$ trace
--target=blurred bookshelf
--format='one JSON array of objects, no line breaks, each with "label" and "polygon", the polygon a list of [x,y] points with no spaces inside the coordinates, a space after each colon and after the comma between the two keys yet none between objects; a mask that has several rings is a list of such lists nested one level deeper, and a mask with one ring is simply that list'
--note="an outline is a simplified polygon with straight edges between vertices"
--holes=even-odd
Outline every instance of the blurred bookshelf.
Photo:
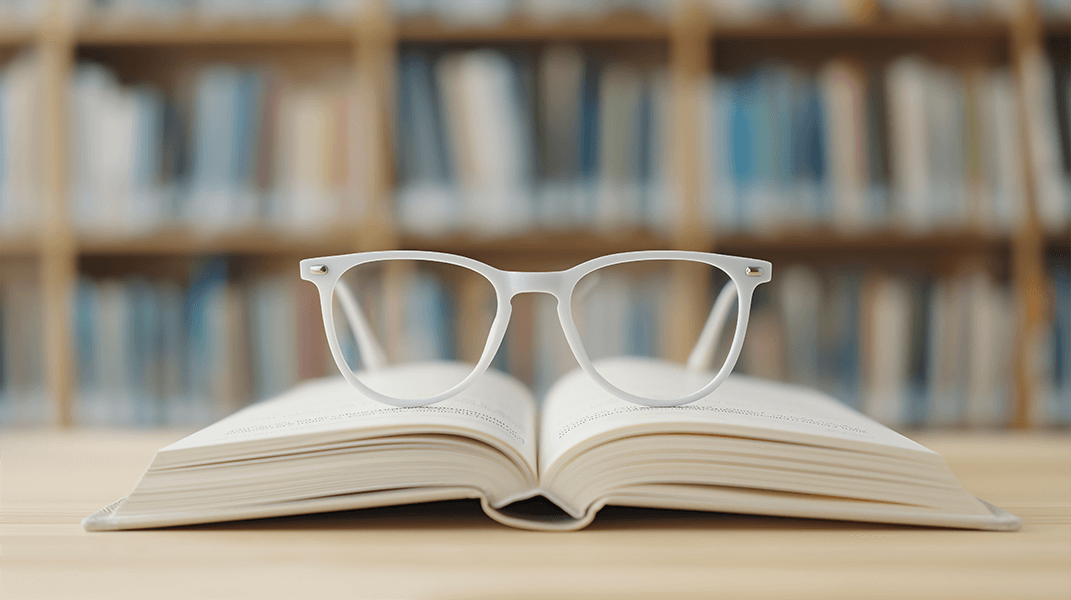
[{"label": "blurred bookshelf", "polygon": [[[935,391],[897,391],[898,417],[881,408],[868,412],[900,426],[1033,427],[1069,424],[1067,374],[1068,153],[1068,55],[1071,50],[1071,8],[1050,2],[938,2],[912,15],[909,2],[803,3],[814,11],[797,14],[778,2],[655,2],[562,4],[557,14],[540,3],[500,1],[482,15],[444,2],[337,1],[276,3],[276,14],[202,14],[211,1],[160,3],[172,12],[121,14],[109,2],[0,2],[0,99],[22,98],[21,129],[4,124],[5,140],[38,158],[16,194],[0,203],[0,233],[0,284],[32,272],[41,296],[8,283],[0,299],[5,423],[142,424],[203,421],[304,378],[330,373],[316,302],[294,282],[297,259],[308,256],[396,248],[438,250],[472,256],[504,269],[562,268],[604,253],[661,248],[735,253],[773,260],[789,283],[758,299],[742,371],[818,385],[830,377],[790,356],[801,342],[827,333],[795,330],[784,321],[815,314],[845,294],[854,298],[856,346],[829,342],[821,361],[851,370],[846,379],[899,377],[906,388],[925,373],[1003,362],[1012,388],[978,416],[964,406],[931,419]],[[786,177],[794,183],[764,193],[764,166],[743,174],[709,148],[737,150],[733,140],[719,140],[718,118],[751,118],[719,103],[719,89],[746,99],[750,89],[792,83],[786,97],[801,105],[819,93],[847,95],[858,81],[883,89],[894,75],[909,92],[925,82],[967,81],[963,98],[990,84],[1009,99],[1013,117],[994,143],[1022,149],[1003,176],[1024,189],[1011,214],[978,220],[976,200],[964,200],[958,217],[934,217],[925,198],[906,209],[889,192],[900,176],[888,125],[879,125],[879,159],[852,180],[865,194],[881,190],[879,215],[841,217],[860,207],[812,185],[853,167],[824,159],[820,177],[793,188],[812,166]],[[137,409],[134,395],[116,415],[105,404],[107,385],[79,401],[89,356],[109,346],[80,347],[82,302],[96,306],[113,298],[144,319],[160,307],[216,303],[197,322],[202,330],[240,319],[246,347],[223,369],[253,376],[203,378],[170,395],[199,394],[201,404],[186,417],[175,416],[187,405],[159,399],[156,414]],[[886,321],[925,331],[945,297],[988,305],[972,324],[1003,316],[1009,327],[987,343],[1011,349],[1001,356],[933,358],[932,333],[888,343],[873,322]],[[528,146],[501,154],[502,177],[458,162],[463,152],[488,153],[489,125],[453,119],[444,107],[435,125],[421,124],[419,106],[457,104],[459,91],[485,83],[524,87],[528,104],[478,116],[521,133]],[[98,161],[121,147],[78,120],[105,105],[133,106],[110,117],[136,146],[139,118],[180,119],[190,147],[173,150],[164,124],[154,151],[171,172],[145,172],[132,156],[120,165]],[[250,99],[277,102],[250,131],[280,136],[253,156],[220,154],[211,121],[198,123],[196,107]],[[550,131],[544,88],[564,82],[596,93],[596,115],[572,114],[577,125],[612,111],[635,110],[647,115],[621,130],[600,125],[593,141]],[[157,184],[227,168],[253,181],[254,201],[231,189],[226,199]],[[347,136],[328,148],[297,131],[322,127],[323,113]],[[829,381],[821,386],[868,408],[867,384],[848,389]],[[821,199],[822,208],[782,209],[801,189]],[[586,153],[563,167],[555,144],[589,145]],[[274,323],[289,331],[268,351],[253,349]],[[1055,155],[1037,136],[1047,123],[1060,123]],[[13,359],[15,347],[40,354],[40,368],[26,375],[28,358]],[[462,147],[450,139],[462,127],[485,146]],[[810,298],[807,308],[779,304],[775,292]],[[932,384],[976,392],[983,379]],[[446,149],[431,157],[409,147],[427,140]],[[156,375],[206,364],[197,356],[186,365],[156,366]],[[37,328],[11,326],[33,305]],[[1056,106],[1039,126],[1028,106]],[[882,366],[881,352],[905,354],[897,368]],[[550,201],[539,194],[559,183],[567,189]],[[604,150],[644,151],[638,162]],[[594,181],[579,203],[573,184]],[[6,184],[21,166],[2,166]],[[225,343],[205,355],[229,356]],[[831,3],[845,8],[833,15],[820,9]],[[832,128],[832,136],[869,135]],[[995,191],[984,201],[1005,208]],[[837,352],[855,352],[849,366]],[[265,298],[288,297],[273,308]]]}]

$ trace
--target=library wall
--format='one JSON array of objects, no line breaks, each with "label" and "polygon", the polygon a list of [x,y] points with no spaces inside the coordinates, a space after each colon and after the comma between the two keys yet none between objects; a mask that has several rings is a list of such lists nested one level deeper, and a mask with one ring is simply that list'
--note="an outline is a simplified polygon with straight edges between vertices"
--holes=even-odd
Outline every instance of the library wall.
[{"label": "library wall", "polygon": [[[808,2],[635,0],[627,2],[296,0],[269,3],[202,0],[159,2],[0,0],[0,425],[201,425],[298,382],[338,372],[327,350],[315,290],[296,276],[299,258],[397,247],[454,252],[506,269],[561,269],[602,254],[640,249],[679,249],[737,254],[773,261],[776,274],[755,296],[739,372],[818,387],[884,422],[901,427],[1051,427],[1071,422],[1071,2],[1013,0]],[[540,392],[576,365],[566,347],[551,300],[517,298],[510,329],[494,363]],[[657,323],[702,302],[687,281],[606,299],[600,324],[625,354],[656,343],[636,333],[636,314]]]}]

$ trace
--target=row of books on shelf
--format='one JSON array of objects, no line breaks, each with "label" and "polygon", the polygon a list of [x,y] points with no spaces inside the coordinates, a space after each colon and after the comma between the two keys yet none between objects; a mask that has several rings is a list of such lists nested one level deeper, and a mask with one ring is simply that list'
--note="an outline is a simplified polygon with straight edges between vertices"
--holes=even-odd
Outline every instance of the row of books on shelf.
[{"label": "row of books on shelf", "polygon": [[[908,272],[877,272],[860,268],[825,272],[790,266],[756,297],[738,372],[821,388],[879,420],[897,426],[1005,426],[1013,417],[1017,306],[1010,290],[980,269],[941,279]],[[271,397],[303,379],[338,373],[327,351],[315,291],[295,278],[269,275],[234,278],[223,259],[199,263],[186,282],[136,277],[120,279],[80,278],[73,309],[74,337],[78,368],[74,419],[84,425],[146,425],[207,423],[253,400]],[[45,421],[49,411],[42,383],[40,293],[26,274],[7,269],[0,292],[0,416],[5,424]],[[1071,425],[1071,286],[1066,258],[1051,265],[1050,323],[1033,345],[1031,420],[1036,425]],[[513,372],[541,396],[553,382],[576,367],[557,322],[556,307],[545,297],[517,307],[492,367]],[[667,285],[638,295],[622,285],[609,292],[622,295],[600,301],[597,338],[609,355],[661,355],[661,324],[679,306]],[[427,285],[412,285],[401,302],[406,319],[442,336],[458,332],[435,321],[450,318],[450,307],[437,307]],[[424,347],[456,348],[458,339],[404,339]]]},{"label": "row of books on shelf", "polygon": [[[936,229],[1008,232],[1027,216],[1017,84],[1006,68],[956,70],[906,55],[879,71],[835,59],[814,73],[788,64],[766,64],[737,76],[717,75],[707,84],[700,130],[705,218],[713,229],[751,232],[824,225],[847,231],[897,227],[916,233]],[[435,57],[414,51],[403,58],[399,75],[397,161],[401,185],[398,207],[403,227],[431,234],[468,226],[493,235],[532,227],[609,229],[643,225],[657,229],[672,224],[680,202],[668,167],[676,161],[664,74],[619,62],[599,63],[572,47],[551,47],[535,60],[485,50]],[[1039,220],[1048,229],[1061,232],[1071,219],[1071,144],[1067,125],[1069,76],[1044,62],[1037,64],[1028,114]]]},{"label": "row of books on shelf", "polygon": [[346,73],[329,80],[297,82],[267,68],[214,64],[186,74],[187,86],[170,96],[151,84],[121,85],[113,73],[99,64],[79,64],[72,83],[70,144],[73,216],[77,229],[101,232],[139,232],[177,221],[209,230],[246,227],[256,223],[284,226],[291,232],[317,228],[329,220],[357,218],[360,171],[365,164],[357,144],[363,134],[357,87]]},{"label": "row of books on shelf", "polygon": [[[744,368],[773,378],[784,372],[789,380],[814,381],[838,397],[852,399],[863,412],[886,424],[914,426],[988,426],[1010,424],[1015,389],[1014,367],[1020,310],[1010,288],[979,268],[938,280],[915,273],[860,273],[834,278],[814,278],[805,268],[784,273],[781,289],[771,290],[778,305],[782,341],[771,335],[774,360],[759,347],[752,346]],[[1066,262],[1050,264],[1048,295],[1054,302],[1037,348],[1033,397],[1028,399],[1031,423],[1054,425],[1071,425],[1071,355],[1067,351],[1071,338],[1071,300],[1068,296],[1068,266]],[[757,313],[760,331],[765,320],[774,320],[775,306]]]},{"label": "row of books on shelf", "polygon": [[87,424],[152,425],[209,423],[253,400],[278,394],[300,380],[325,375],[329,358],[318,314],[317,296],[290,278],[272,276],[254,277],[238,282],[228,279],[226,260],[213,260],[198,266],[184,285],[171,281],[140,278],[108,279],[80,278],[74,312],[74,339],[78,362],[77,393],[73,410],[75,421]]},{"label": "row of books on shelf", "polygon": [[[759,288],[737,372],[820,388],[880,421],[895,426],[956,426],[993,427],[1008,425],[1013,417],[1015,341],[1017,308],[1010,289],[979,270],[937,279],[910,273],[881,273],[857,269],[828,274],[798,266],[781,270],[769,289]],[[1071,342],[1071,313],[1066,264],[1053,268],[1057,309],[1041,343],[1032,418],[1038,424],[1071,424],[1071,356],[1066,349]],[[537,328],[537,365],[534,389],[543,389],[573,366],[563,337]],[[618,302],[602,303],[602,322],[619,322],[616,332],[628,331],[637,314],[669,315],[676,305],[667,286],[659,298],[628,294],[630,301],[654,304],[640,307]],[[622,354],[646,354],[650,341],[619,335]],[[555,307],[548,302],[540,319],[553,323]]]},{"label": "row of books on shelf", "polygon": [[431,235],[462,229],[495,236],[538,226],[572,228],[591,225],[607,228],[647,225],[657,227],[670,223],[677,204],[667,168],[673,152],[670,142],[671,114],[667,76],[661,69],[645,69],[623,62],[597,63],[574,47],[552,47],[538,58],[485,50],[433,55],[419,51],[404,53],[400,61],[396,135],[398,185],[397,212],[404,229]]},{"label": "row of books on shelf", "polygon": [[[929,3],[912,0],[808,0],[791,2],[784,0],[699,0],[698,4],[720,21],[741,22],[787,17],[806,23],[839,23],[865,21],[881,13],[930,22],[1013,17],[1020,6],[1019,0],[937,0]],[[140,20],[180,20],[195,17],[207,20],[286,20],[311,15],[352,18],[374,0],[73,0],[78,14],[97,19]],[[389,0],[386,4],[397,16],[433,16],[448,24],[493,24],[518,16],[538,20],[594,19],[615,11],[639,12],[664,19],[674,3],[668,0]],[[16,23],[30,25],[39,22],[44,15],[45,0],[0,0],[0,15]],[[1039,0],[1038,5],[1044,14],[1053,18],[1071,15],[1071,4],[1065,0]]]},{"label": "row of books on shelf", "polygon": [[[881,70],[869,70],[847,60],[833,60],[812,73],[787,64],[768,64],[738,76],[714,76],[707,86],[703,145],[704,205],[711,226],[724,231],[759,231],[819,223],[848,233],[893,225],[912,232],[967,229],[1006,233],[1021,224],[1027,215],[1017,94],[1014,78],[1006,68],[955,70],[906,55]],[[1069,130],[1058,127],[1057,110],[1068,113],[1065,93],[1057,109],[1051,68],[1046,74],[1046,108],[1028,113],[1045,135],[1033,148],[1038,159],[1034,174],[1040,183],[1036,202],[1040,223],[1054,231],[1061,231],[1071,219],[1071,176],[1066,155]],[[1071,82],[1063,72],[1059,83],[1065,91]]]},{"label": "row of books on shelf", "polygon": [[775,280],[768,305],[759,300],[750,327],[741,370],[757,375],[803,382],[849,400],[859,409],[882,422],[897,426],[995,426],[1007,424],[1012,415],[1015,308],[1010,289],[992,281],[983,270],[935,280],[907,273],[841,273],[831,279],[804,268],[784,269]]},{"label": "row of books on shelf", "polygon": [[[1025,61],[1027,147],[1023,145],[1017,83],[1005,68],[955,70],[906,55],[879,71],[836,59],[813,72],[785,64],[765,64],[739,75],[715,75],[708,82],[699,125],[704,216],[712,229],[750,232],[823,225],[850,231],[898,226],[914,233],[937,229],[1007,232],[1026,216],[1026,179],[1032,177],[1039,222],[1051,231],[1063,231],[1071,218],[1071,71],[1035,55]],[[495,236],[531,229],[667,229],[675,224],[680,207],[669,83],[664,70],[620,61],[598,61],[572,46],[553,46],[536,55],[483,50],[437,54],[407,50],[399,61],[395,145],[398,218],[404,230],[432,236],[462,230]],[[176,222],[216,231],[262,224],[307,232],[330,220],[357,220],[362,216],[369,163],[371,120],[360,87],[348,73],[299,81],[269,67],[218,63],[191,70],[167,93],[148,82],[125,86],[105,66],[79,64],[71,83],[69,142],[71,215],[77,230],[106,233],[144,233]],[[0,70],[0,231],[30,226],[40,216],[41,78],[30,52]],[[1021,157],[1027,149],[1033,161],[1025,174]]]}]

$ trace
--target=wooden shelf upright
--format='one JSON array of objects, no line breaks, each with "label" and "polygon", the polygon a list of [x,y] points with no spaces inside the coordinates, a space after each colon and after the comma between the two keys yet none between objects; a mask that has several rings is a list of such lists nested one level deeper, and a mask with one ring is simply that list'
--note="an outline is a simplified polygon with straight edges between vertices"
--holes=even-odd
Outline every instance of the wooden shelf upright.
[{"label": "wooden shelf upright", "polygon": [[1028,77],[1029,61],[1039,58],[1044,50],[1043,42],[1044,32],[1037,6],[1033,1],[1021,0],[1017,18],[1012,22],[1010,39],[1012,64],[1019,86],[1019,127],[1022,137],[1022,154],[1021,167],[1026,175],[1027,217],[1024,224],[1015,230],[1012,237],[1012,281],[1020,312],[1017,334],[1014,371],[1017,400],[1012,422],[1016,428],[1029,428],[1032,423],[1032,407],[1029,400],[1035,397],[1035,374],[1039,372],[1039,344],[1046,317],[1045,237],[1039,219],[1037,208],[1038,191],[1031,167],[1033,159],[1028,98],[1030,93]]},{"label": "wooden shelf upright", "polygon": [[40,31],[39,46],[43,84],[42,137],[42,217],[40,262],[44,301],[45,370],[49,395],[56,402],[53,411],[57,423],[62,426],[71,425],[74,368],[72,342],[71,303],[77,272],[77,259],[75,242],[67,212],[68,174],[67,160],[68,116],[67,97],[74,50],[72,22],[67,11],[72,4],[53,1],[49,4],[47,14]]}]

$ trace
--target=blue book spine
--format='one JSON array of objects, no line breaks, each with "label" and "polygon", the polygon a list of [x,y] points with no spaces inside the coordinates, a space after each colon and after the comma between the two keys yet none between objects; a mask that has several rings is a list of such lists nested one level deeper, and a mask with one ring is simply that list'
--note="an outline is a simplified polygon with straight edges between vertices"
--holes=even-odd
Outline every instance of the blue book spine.
[{"label": "blue book spine", "polygon": [[160,424],[169,424],[181,422],[181,412],[183,408],[183,398],[189,395],[187,371],[189,366],[185,359],[187,355],[187,326],[184,317],[184,298],[182,290],[177,285],[164,281],[160,286],[159,295],[160,301],[159,340],[161,351],[161,395],[162,403]]},{"label": "blue book spine", "polygon": [[754,137],[752,147],[755,170],[752,197],[746,199],[748,205],[745,213],[748,226],[754,228],[761,226],[777,215],[770,204],[776,178],[775,169],[776,144],[774,139],[773,104],[775,71],[769,67],[762,67],[755,72],[756,83],[752,90],[751,101],[745,105],[750,114]]},{"label": "blue book spine", "polygon": [[[792,177],[795,181],[813,185],[820,190],[824,188],[826,178],[825,149],[826,142],[824,138],[825,124],[820,92],[815,82],[810,78],[800,92],[800,100],[796,104],[793,119],[791,144],[792,148]],[[808,204],[801,206],[801,213],[811,218],[817,218],[825,214],[824,194],[819,193],[807,200]]]},{"label": "blue book spine", "polygon": [[1051,268],[1053,282],[1055,290],[1055,299],[1056,313],[1053,325],[1054,379],[1053,383],[1057,399],[1055,410],[1056,424],[1063,425],[1071,424],[1071,277],[1067,261],[1060,264],[1054,264]]},{"label": "blue book spine", "polygon": [[859,273],[851,273],[836,279],[831,287],[831,303],[835,316],[832,325],[832,352],[828,360],[829,370],[832,376],[834,396],[857,408],[860,406],[860,354],[861,350],[860,327],[861,279]]},{"label": "blue book spine", "polygon": [[508,111],[508,116],[513,118],[518,137],[515,142],[518,146],[517,184],[525,191],[534,188],[535,179],[539,171],[539,154],[537,145],[534,119],[535,113],[535,77],[532,66],[526,61],[516,56],[506,56],[506,62],[509,66],[509,79],[511,91],[511,102],[513,109]]},{"label": "blue book spine", "polygon": [[[581,131],[578,163],[580,168],[579,172],[581,180],[584,185],[592,185],[598,177],[598,143],[600,134],[598,109],[599,105],[599,66],[590,59],[585,66],[581,105]],[[589,221],[594,218],[594,198],[589,198],[587,204],[577,217]]]},{"label": "blue book spine", "polygon": [[718,77],[714,83],[712,118],[714,133],[712,140],[715,163],[712,167],[715,172],[713,184],[713,215],[715,226],[722,231],[732,231],[739,227],[739,218],[734,168],[733,122],[735,103],[735,81],[728,77]]},{"label": "blue book spine", "polygon": [[[195,194],[210,192],[233,193],[233,184],[239,172],[239,147],[241,136],[241,129],[238,118],[240,105],[239,76],[236,68],[226,65],[215,65],[204,69],[195,85],[193,146],[192,151],[192,186]],[[227,217],[229,206],[214,207],[212,218]]]},{"label": "blue book spine", "polygon": [[75,293],[74,311],[75,337],[75,348],[77,359],[78,378],[77,383],[79,389],[83,394],[99,385],[99,369],[97,365],[95,319],[97,313],[96,284],[92,280],[82,277],[78,281]]},{"label": "blue book spine", "polygon": [[755,139],[757,128],[753,106],[757,103],[757,77],[753,74],[734,82],[729,132],[731,164],[737,204],[736,214],[740,216],[743,224],[750,225],[749,210],[745,203],[744,197],[754,185],[757,171],[757,145]]},{"label": "blue book spine", "polygon": [[245,69],[239,74],[238,89],[238,105],[236,111],[236,122],[237,130],[236,151],[238,159],[235,176],[236,187],[240,189],[252,188],[258,159],[260,128],[260,123],[265,95],[265,76],[257,69]]},{"label": "blue book spine", "polygon": [[159,90],[150,86],[140,86],[131,90],[134,95],[136,110],[135,138],[133,142],[134,152],[134,164],[132,172],[132,182],[135,190],[153,187],[159,182],[159,175],[163,142],[163,97]]},{"label": "blue book spine", "polygon": [[777,193],[783,196],[778,200],[787,201],[788,186],[792,180],[793,147],[791,146],[793,106],[797,93],[794,85],[793,74],[786,66],[770,70],[766,88],[766,94],[770,110],[770,138],[772,146],[771,165],[772,180]]},{"label": "blue book spine", "polygon": [[397,128],[398,134],[397,152],[400,180],[407,183],[420,182],[445,183],[452,178],[449,153],[446,145],[438,86],[433,75],[430,59],[423,53],[414,52],[406,55],[399,66]]},{"label": "blue book spine", "polygon": [[127,329],[130,333],[128,354],[131,364],[127,372],[128,378],[127,386],[132,396],[134,405],[133,418],[134,424],[142,426],[155,425],[159,421],[153,387],[153,370],[155,362],[154,329],[159,317],[154,310],[155,300],[151,286],[148,282],[142,279],[134,279],[129,285],[130,298]]},{"label": "blue book spine", "polygon": [[927,351],[931,346],[927,336],[933,329],[929,323],[930,316],[927,307],[931,306],[930,295],[932,288],[932,282],[915,281],[912,287],[912,301],[914,308],[912,312],[912,330],[909,351],[909,362],[907,387],[908,399],[906,410],[906,423],[916,426],[926,426],[929,409],[928,405],[929,389],[929,371],[927,361]]},{"label": "blue book spine", "polygon": [[215,367],[210,345],[209,314],[211,296],[226,282],[228,269],[226,260],[221,258],[213,258],[195,268],[188,287],[184,313],[187,333],[187,363],[188,389],[195,402],[202,402],[211,394],[213,375]]}]

